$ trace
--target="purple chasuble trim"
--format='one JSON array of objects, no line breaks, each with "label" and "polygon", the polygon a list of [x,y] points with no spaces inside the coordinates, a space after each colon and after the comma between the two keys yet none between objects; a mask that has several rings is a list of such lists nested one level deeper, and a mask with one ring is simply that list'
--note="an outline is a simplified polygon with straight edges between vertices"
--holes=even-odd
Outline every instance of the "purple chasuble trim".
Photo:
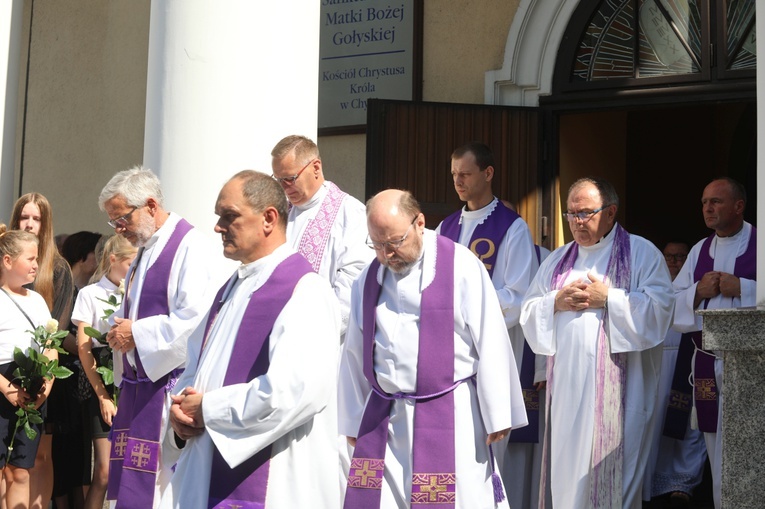
[{"label": "purple chasuble trim", "polygon": [[309,221],[305,229],[298,248],[298,252],[311,264],[313,271],[318,273],[322,262],[324,252],[327,246],[332,226],[339,211],[341,205],[347,194],[341,190],[333,183],[329,181],[327,193],[319,208],[315,217]]},{"label": "purple chasuble trim", "polygon": [[349,475],[344,508],[349,509],[379,509],[384,471],[384,462],[388,431],[388,421],[393,399],[429,395],[434,397],[415,400],[412,459],[413,465],[411,506],[417,507],[422,504],[434,509],[454,509],[456,497],[454,414],[454,390],[444,390],[458,386],[454,382],[454,243],[442,236],[437,236],[436,271],[434,281],[422,291],[417,376],[417,394],[388,395],[381,390],[374,374],[374,346],[376,311],[381,288],[377,281],[379,262],[373,261],[369,268],[365,282],[363,299],[364,374],[374,388],[367,403],[358,435]]},{"label": "purple chasuble trim", "polygon": [[[701,330],[682,334],[674,372],[664,429],[664,435],[680,439],[684,438],[691,409],[691,393],[696,411],[699,431],[715,433],[717,429],[719,399],[714,366],[715,354],[702,348],[702,337]],[[734,275],[740,278],[756,280],[756,228],[752,227],[746,250],[735,260]],[[708,254],[716,235],[714,233],[705,239],[700,249],[694,272],[694,282],[699,282],[706,273],[714,270],[714,259]],[[693,387],[688,383],[693,362]],[[702,306],[706,310],[710,299],[704,299]],[[698,353],[694,356],[696,349]]]},{"label": "purple chasuble trim", "polygon": [[[262,286],[253,293],[240,323],[224,380],[223,386],[248,382],[267,373],[270,365],[269,350],[269,337],[275,321],[293,294],[296,286],[301,278],[312,271],[310,264],[299,254],[295,253],[280,263]],[[261,508],[265,506],[270,460],[272,451],[269,445],[235,468],[230,468],[216,447],[211,466],[211,475],[208,508],[227,509],[231,507],[252,508]],[[220,308],[219,296],[208,320],[208,328]],[[218,292],[221,296],[228,283]]]},{"label": "purple chasuble trim", "polygon": [[[624,389],[626,381],[626,353],[611,354],[604,324],[608,321],[608,308],[605,307],[599,329],[596,354],[596,377],[593,440],[591,455],[590,494],[591,507],[595,509],[621,507],[623,494],[624,416]],[[603,282],[610,287],[629,289],[631,282],[631,246],[629,234],[616,222],[613,243]],[[547,386],[545,432],[543,451],[543,461],[539,497],[539,507],[544,509],[549,461],[549,426],[550,406],[554,391],[554,381],[553,372],[555,356],[550,356],[547,363]],[[552,290],[562,288],[578,257],[578,244],[573,241],[553,271],[551,283]]]},{"label": "purple chasuble trim", "polygon": [[[135,352],[136,366],[135,370],[128,362],[127,356],[123,353],[123,382],[120,395],[120,410],[114,418],[112,430],[108,491],[108,500],[116,500],[116,509],[144,509],[153,505],[156,475],[160,465],[160,423],[165,401],[166,388],[179,373],[177,369],[154,382],[149,379],[141,363],[137,348]],[[137,319],[169,313],[168,288],[170,273],[176,254],[182,240],[193,227],[182,218],[177,224],[166,245],[153,264],[146,272],[137,314]],[[129,311],[129,302],[126,306],[126,317]],[[120,497],[121,492],[129,495]]]}]

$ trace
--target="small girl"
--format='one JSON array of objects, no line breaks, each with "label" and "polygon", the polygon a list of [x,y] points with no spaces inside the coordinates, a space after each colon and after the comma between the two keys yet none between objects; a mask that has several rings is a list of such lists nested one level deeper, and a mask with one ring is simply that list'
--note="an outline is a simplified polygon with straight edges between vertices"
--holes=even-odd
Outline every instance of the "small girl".
[{"label": "small girl", "polygon": [[[37,273],[38,239],[34,234],[18,230],[6,231],[5,224],[0,224],[0,256],[2,260],[0,267],[0,390],[5,398],[0,398],[0,434],[3,438],[0,444],[0,464],[4,464],[3,472],[6,485],[6,507],[30,507],[29,469],[34,466],[42,429],[40,424],[31,424],[37,432],[35,440],[28,439],[23,429],[19,429],[14,438],[14,447],[9,454],[8,447],[17,419],[15,414],[17,407],[31,401],[34,397],[12,382],[16,365],[13,361],[14,346],[25,352],[30,347],[36,346],[31,332],[41,325],[45,325],[52,318],[47,305],[41,295],[24,287],[34,281]],[[44,412],[43,406],[50,392],[53,382],[46,380],[34,403],[34,407]],[[51,359],[57,359],[57,351],[45,349],[44,355]]]},{"label": "small girl", "polygon": [[77,339],[79,356],[82,366],[95,393],[87,403],[87,422],[91,425],[94,449],[94,466],[92,483],[85,499],[84,509],[101,509],[105,498],[108,480],[110,445],[108,437],[113,418],[117,410],[112,398],[113,386],[106,387],[101,376],[96,370],[98,366],[93,351],[106,346],[84,333],[85,327],[92,327],[103,333],[108,331],[110,327],[107,321],[103,318],[107,309],[114,309],[106,302],[114,295],[118,304],[123,297],[120,283],[125,277],[129,267],[138,251],[122,235],[114,235],[106,241],[97,269],[91,281],[98,281],[80,290],[72,314],[72,322],[77,325]]}]

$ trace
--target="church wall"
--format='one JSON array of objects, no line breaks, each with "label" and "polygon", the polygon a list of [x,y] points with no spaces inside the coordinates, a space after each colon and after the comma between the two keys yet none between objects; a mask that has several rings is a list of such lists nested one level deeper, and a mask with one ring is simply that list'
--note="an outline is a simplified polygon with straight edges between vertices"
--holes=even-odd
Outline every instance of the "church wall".
[{"label": "church wall", "polygon": [[[486,71],[497,69],[502,67],[508,31],[519,4],[519,0],[466,0],[458,2],[446,2],[442,0],[424,0],[423,43],[423,100],[435,102],[453,102],[477,104],[484,104],[484,75]],[[339,183],[345,190],[364,201],[366,134],[341,136],[321,136],[318,141],[326,171],[327,178]]]},{"label": "church wall", "polygon": [[[90,230],[109,232],[96,203],[98,192],[112,174],[142,161],[143,149],[150,0],[112,0],[108,2],[35,0],[25,2],[22,65],[19,90],[19,117],[17,131],[16,190],[21,179],[21,193],[39,191],[52,201],[56,233]],[[474,103],[484,103],[484,73],[502,66],[508,31],[520,0],[468,0],[461,2],[425,0],[423,39],[423,99],[427,101]],[[326,176],[360,199],[364,200],[366,135],[321,136],[318,140],[326,170]],[[30,22],[32,13],[31,57],[29,63],[28,83],[26,69]]]},{"label": "church wall", "polygon": [[[22,56],[19,96],[16,167],[21,171],[22,193],[34,191],[44,194],[53,204],[55,233],[71,233],[81,230],[108,232],[105,215],[98,210],[97,197],[102,187],[115,172],[141,162],[143,153],[146,77],[150,0],[111,0],[107,2],[87,0],[69,0],[65,2],[38,0],[24,2],[24,52]],[[27,52],[31,14],[31,53]],[[29,55],[28,83],[26,68]],[[24,105],[25,88],[28,99]]]}]

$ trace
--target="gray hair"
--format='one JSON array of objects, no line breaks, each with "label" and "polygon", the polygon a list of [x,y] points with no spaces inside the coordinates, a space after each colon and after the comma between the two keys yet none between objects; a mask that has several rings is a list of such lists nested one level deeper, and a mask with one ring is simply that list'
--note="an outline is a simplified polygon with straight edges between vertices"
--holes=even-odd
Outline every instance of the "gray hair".
[{"label": "gray hair", "polygon": [[274,207],[277,211],[279,215],[279,224],[286,229],[289,210],[289,205],[284,191],[279,183],[269,175],[252,170],[243,170],[234,175],[230,180],[231,181],[238,179],[242,181],[242,187],[243,195],[252,209],[256,212],[262,212],[269,207]]},{"label": "gray hair", "polygon": [[127,206],[134,207],[139,207],[144,206],[149,199],[153,198],[161,208],[163,205],[163,196],[159,179],[150,169],[146,169],[139,165],[123,171],[118,172],[104,187],[101,192],[98,200],[99,208],[104,211],[104,204],[108,201],[120,195],[125,198]]},{"label": "gray hair", "polygon": [[300,162],[316,159],[321,159],[317,145],[310,139],[304,136],[298,135],[290,135],[279,141],[272,150],[271,154],[273,158],[279,161],[285,158],[290,152],[295,151],[295,161]]},{"label": "gray hair", "polygon": [[601,205],[605,207],[613,205],[619,206],[619,198],[612,184],[604,179],[593,177],[585,177],[577,180],[571,185],[568,191],[569,198],[573,192],[586,185],[591,184],[598,190],[601,200]]}]

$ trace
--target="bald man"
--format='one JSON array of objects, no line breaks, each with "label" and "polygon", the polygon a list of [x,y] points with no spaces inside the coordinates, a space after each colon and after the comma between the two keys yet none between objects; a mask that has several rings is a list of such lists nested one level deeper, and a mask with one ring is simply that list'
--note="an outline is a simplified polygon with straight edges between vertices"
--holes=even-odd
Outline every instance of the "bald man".
[{"label": "bald man", "polygon": [[425,228],[425,219],[416,200],[406,191],[386,190],[375,196],[367,204],[368,243],[377,257],[353,284],[350,320],[342,357],[339,394],[339,429],[355,445],[344,508],[403,508],[415,503],[437,503],[459,508],[485,508],[508,507],[507,501],[495,501],[494,481],[500,486],[499,476],[492,476],[494,464],[489,445],[506,437],[510,430],[528,424],[511,344],[494,288],[480,260],[466,248]]}]

